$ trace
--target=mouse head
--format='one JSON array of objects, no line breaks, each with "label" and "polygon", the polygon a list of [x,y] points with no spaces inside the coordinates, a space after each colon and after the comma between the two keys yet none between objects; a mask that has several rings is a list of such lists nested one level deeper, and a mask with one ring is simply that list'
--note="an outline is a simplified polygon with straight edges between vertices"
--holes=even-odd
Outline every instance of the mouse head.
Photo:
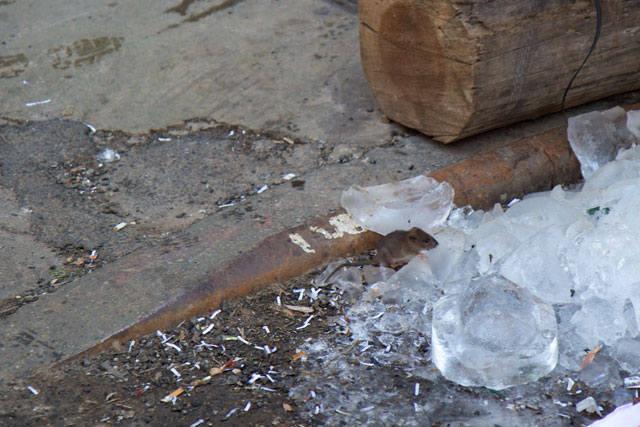
[{"label": "mouse head", "polygon": [[433,248],[437,246],[438,244],[437,240],[429,234],[425,232],[421,229],[417,227],[412,227],[407,233],[407,238],[410,243],[421,250],[424,249],[428,250]]}]

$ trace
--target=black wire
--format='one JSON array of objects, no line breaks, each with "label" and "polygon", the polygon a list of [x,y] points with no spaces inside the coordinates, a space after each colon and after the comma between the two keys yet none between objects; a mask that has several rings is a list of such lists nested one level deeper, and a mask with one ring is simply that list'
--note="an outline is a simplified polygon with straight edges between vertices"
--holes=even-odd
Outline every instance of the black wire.
[{"label": "black wire", "polygon": [[591,47],[583,62],[573,76],[570,81],[564,92],[562,100],[562,112],[566,119],[565,108],[565,103],[566,97],[574,81],[594,50],[598,41],[600,35],[602,23],[602,15],[600,3],[600,0],[595,0],[595,4],[597,21],[597,26],[595,36]]}]

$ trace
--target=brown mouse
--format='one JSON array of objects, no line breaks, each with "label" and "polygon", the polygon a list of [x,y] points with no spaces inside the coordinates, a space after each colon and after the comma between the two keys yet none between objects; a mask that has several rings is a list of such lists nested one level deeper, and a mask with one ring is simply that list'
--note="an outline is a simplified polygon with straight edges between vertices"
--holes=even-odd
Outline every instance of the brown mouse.
[{"label": "brown mouse", "polygon": [[414,227],[407,231],[397,230],[392,232],[382,237],[378,242],[375,257],[369,261],[353,262],[345,262],[336,267],[324,280],[325,284],[341,267],[350,266],[379,265],[395,268],[404,265],[421,251],[431,249],[438,245],[437,240],[429,234],[416,227]]}]

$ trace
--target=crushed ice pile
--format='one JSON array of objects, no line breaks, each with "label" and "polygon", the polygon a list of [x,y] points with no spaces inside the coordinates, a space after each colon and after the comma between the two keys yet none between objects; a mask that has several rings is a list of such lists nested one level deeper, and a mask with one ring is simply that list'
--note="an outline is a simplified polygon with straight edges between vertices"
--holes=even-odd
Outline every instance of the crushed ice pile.
[{"label": "crushed ice pile", "polygon": [[[363,189],[356,186],[344,193],[341,201],[349,213],[366,227],[382,234],[419,225],[440,241],[438,247],[418,256],[397,272],[372,267],[343,269],[332,277],[333,285],[346,303],[344,315],[336,319],[337,327],[358,357],[359,365],[402,368],[409,376],[439,382],[433,368],[434,364],[445,378],[462,385],[502,389],[532,382],[548,374],[580,376],[589,386],[610,392],[621,387],[620,369],[636,375],[640,373],[640,170],[640,113],[614,109],[570,118],[568,134],[585,176],[585,183],[570,189],[559,186],[550,191],[530,194],[504,208],[497,204],[490,212],[454,207],[452,187],[424,177]],[[353,366],[333,344],[322,341],[311,344],[305,349],[311,359],[335,361],[321,365],[337,377],[354,380]],[[372,423],[386,422],[378,417],[362,418],[364,413],[374,409],[377,389],[367,397],[374,400],[370,409],[362,399],[328,399],[313,410],[318,414],[335,405],[338,414],[360,414],[347,420]],[[584,366],[586,349],[598,354],[599,363]],[[428,410],[415,406],[397,410],[409,413]],[[617,391],[616,405],[630,400]],[[325,285],[326,273],[316,278],[316,285]],[[292,398],[301,390],[293,389]],[[396,423],[401,417],[386,421]]]}]

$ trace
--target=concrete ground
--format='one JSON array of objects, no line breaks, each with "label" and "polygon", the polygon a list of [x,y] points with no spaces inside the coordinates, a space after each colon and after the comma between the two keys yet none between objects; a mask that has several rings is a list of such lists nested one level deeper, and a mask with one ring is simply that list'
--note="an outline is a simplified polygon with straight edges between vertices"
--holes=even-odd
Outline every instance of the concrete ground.
[{"label": "concrete ground", "polygon": [[[5,0],[0,2],[0,285],[0,380],[27,374],[36,367],[68,356],[131,322],[186,289],[263,238],[339,207],[340,192],[352,184],[374,184],[432,171],[517,139],[562,124],[564,119],[556,115],[502,129],[445,146],[384,120],[368,89],[359,62],[357,19],[350,2],[254,0],[61,1]],[[637,93],[587,106],[583,110],[638,100]],[[102,156],[108,147],[120,155],[112,163]],[[128,226],[114,230],[120,222]]]}]

